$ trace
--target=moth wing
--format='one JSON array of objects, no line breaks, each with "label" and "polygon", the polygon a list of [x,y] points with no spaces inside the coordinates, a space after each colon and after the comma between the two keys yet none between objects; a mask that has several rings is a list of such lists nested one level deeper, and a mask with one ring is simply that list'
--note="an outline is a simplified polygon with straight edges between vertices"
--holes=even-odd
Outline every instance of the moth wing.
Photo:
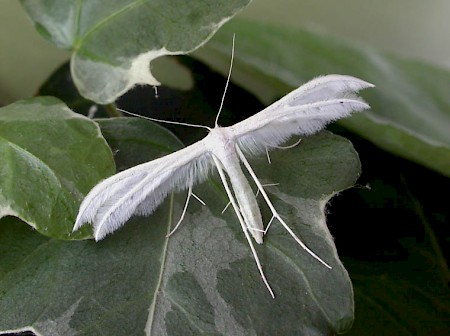
[{"label": "moth wing", "polygon": [[239,147],[249,153],[254,154],[265,151],[267,148],[276,147],[294,135],[307,135],[317,132],[331,122],[341,118],[349,116],[352,112],[361,111],[370,107],[356,93],[363,89],[373,87],[373,85],[357,78],[351,76],[335,75],[329,75],[316,78],[301,86],[257,114],[231,127],[236,137]]},{"label": "moth wing", "polygon": [[74,227],[74,231],[86,223],[93,223],[95,240],[100,240],[106,235],[118,229],[133,215],[147,215],[152,213],[163,201],[171,191],[180,191],[206,179],[211,165],[211,157],[202,140],[176,152],[152,161],[127,169],[104,180],[95,186],[82,201]]},{"label": "moth wing", "polygon": [[373,87],[374,85],[352,76],[332,74],[332,75],[319,76],[313,79],[294,90],[272,105],[276,109],[276,104],[294,106],[302,105],[321,101],[346,97],[344,96],[354,94],[363,89]]}]

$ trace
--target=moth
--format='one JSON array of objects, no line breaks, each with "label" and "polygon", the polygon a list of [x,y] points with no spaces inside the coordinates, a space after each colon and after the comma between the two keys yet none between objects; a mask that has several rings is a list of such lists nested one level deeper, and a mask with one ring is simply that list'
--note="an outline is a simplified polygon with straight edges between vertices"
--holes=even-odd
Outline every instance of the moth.
[{"label": "moth", "polygon": [[363,89],[373,87],[373,85],[355,77],[340,75],[329,75],[316,78],[296,89],[260,112],[240,122],[228,127],[219,127],[217,115],[214,129],[205,126],[209,134],[201,140],[176,152],[126,170],[102,181],[91,190],[82,202],[74,227],[74,232],[86,223],[92,223],[94,228],[94,236],[97,241],[121,227],[133,215],[150,215],[171,192],[178,192],[188,189],[188,197],[180,220],[173,231],[177,228],[184,216],[192,191],[193,186],[206,180],[213,168],[216,168],[253,255],[262,279],[273,298],[274,294],[265,276],[251,237],[259,244],[263,244],[263,237],[266,231],[255,195],[242,169],[241,163],[248,172],[268,206],[273,216],[270,223],[275,219],[284,227],[303,249],[328,268],[332,268],[304,244],[285,222],[276,210],[248,161],[247,156],[258,155],[279,146],[294,135],[306,136],[315,133],[331,122],[348,116],[353,112],[365,110],[370,107],[356,93]]}]

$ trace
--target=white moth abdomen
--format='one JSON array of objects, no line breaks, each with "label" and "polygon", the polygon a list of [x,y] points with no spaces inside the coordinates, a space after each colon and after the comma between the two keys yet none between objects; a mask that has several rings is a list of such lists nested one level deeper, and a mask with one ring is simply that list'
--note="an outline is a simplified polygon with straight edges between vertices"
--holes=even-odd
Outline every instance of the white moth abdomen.
[{"label": "white moth abdomen", "polygon": [[263,226],[261,214],[256,199],[255,195],[246,178],[242,171],[239,161],[233,161],[233,165],[228,164],[225,170],[229,176],[233,191],[237,200],[243,217],[248,229],[255,240],[259,244],[263,244]]},{"label": "white moth abdomen", "polygon": [[224,170],[227,174],[229,178],[233,192],[239,206],[240,211],[248,230],[258,244],[263,244],[263,227],[262,218],[259,207],[257,203],[255,195],[246,178],[241,168],[239,159],[236,152],[234,141],[230,141],[230,135],[227,128],[216,128],[211,130],[208,136],[211,144],[215,147],[213,155],[220,161]]}]

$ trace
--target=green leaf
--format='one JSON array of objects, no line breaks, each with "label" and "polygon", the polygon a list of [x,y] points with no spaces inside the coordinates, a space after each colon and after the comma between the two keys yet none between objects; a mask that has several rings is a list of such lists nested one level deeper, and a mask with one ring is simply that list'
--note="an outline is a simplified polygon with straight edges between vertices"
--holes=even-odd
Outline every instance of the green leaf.
[{"label": "green leaf", "polygon": [[70,69],[70,61],[67,61],[52,73],[49,77],[40,87],[36,95],[39,96],[53,96],[63,101],[74,112],[93,118],[104,118],[109,116],[110,114],[108,110],[112,105],[100,105],[81,96],[72,79]]},{"label": "green leaf", "polygon": [[72,75],[79,90],[85,97],[99,103],[109,103],[137,84],[159,85],[159,83],[150,72],[149,63],[158,56],[188,53],[202,45],[227,21],[248,4],[250,0],[216,1],[212,2],[179,0],[175,1],[159,1],[155,0],[139,1],[126,0],[107,2],[95,0],[86,2],[49,0],[22,0],[21,2],[34,22],[37,29],[43,36],[60,47],[73,50],[71,63]]},{"label": "green leaf", "polygon": [[[434,204],[426,213],[423,208],[426,204],[420,202],[413,197],[408,189],[405,190],[405,173],[402,177],[404,185],[397,186],[389,180],[371,182],[372,191],[360,191],[364,194],[383,193],[383,209],[377,207],[376,203],[381,197],[373,199],[366,197],[360,201],[353,199],[354,205],[363,204],[358,214],[372,217],[364,223],[369,226],[372,239],[364,241],[364,248],[358,250],[357,243],[352,245],[353,257],[342,257],[349,272],[355,289],[356,315],[355,323],[349,335],[420,335],[445,335],[448,330],[448,322],[450,318],[450,294],[448,286],[450,279],[450,275],[444,250],[448,230],[443,220],[441,224],[439,207]],[[377,215],[385,219],[389,214],[388,224],[380,224],[375,227],[372,222],[380,222],[375,213],[381,210],[383,214]],[[377,256],[360,256],[369,252],[371,246],[377,246]],[[435,195],[421,195],[422,199],[433,199]],[[407,181],[415,181],[415,176],[410,172]],[[349,222],[349,230],[359,235]],[[433,231],[433,225],[438,232]],[[380,243],[379,238],[385,240]],[[400,202],[405,204],[399,207]],[[377,171],[379,179],[381,174]],[[396,223],[394,228],[391,223]],[[362,231],[367,233],[367,228]],[[449,183],[445,180],[444,185]]]},{"label": "green leaf", "polygon": [[[114,164],[111,152],[103,137],[97,124],[87,118],[73,112],[63,103],[55,98],[43,97],[20,101],[0,109],[0,176],[0,218],[6,216],[16,216],[43,234],[48,236],[66,239],[70,236],[79,205],[84,196],[98,181],[114,172]],[[89,229],[75,234],[72,238],[80,238],[89,236]]]},{"label": "green leaf", "polygon": [[342,197],[335,197],[328,208],[328,224],[332,231],[341,258],[352,279],[355,295],[355,322],[349,334],[357,336],[394,335],[446,335],[450,318],[450,293],[448,285],[450,281],[450,273],[448,267],[448,215],[449,211],[448,200],[435,190],[437,185],[442,190],[450,190],[450,179],[418,165],[385,152],[357,136],[353,136],[352,142],[360,155],[363,173],[358,181],[360,187],[347,190]]},{"label": "green leaf", "polygon": [[410,245],[411,260],[386,263],[364,262],[344,259],[346,265],[350,271],[352,280],[355,288],[356,314],[355,324],[349,335],[362,335],[373,336],[382,334],[403,336],[412,335],[445,335],[448,330],[448,322],[450,315],[450,298],[448,290],[448,280],[444,283],[437,277],[436,270],[439,266],[429,255],[429,247],[415,241]]},{"label": "green leaf", "polygon": [[[335,193],[353,184],[359,173],[359,159],[348,140],[324,132],[303,140],[300,146],[290,150],[278,150],[271,153],[272,165],[263,157],[250,161],[257,174],[265,182],[279,182],[278,186],[266,187],[271,199],[286,221],[311,249],[334,267],[328,270],[304,251],[278,223],[273,223],[262,245],[255,246],[277,298],[271,298],[260,277],[250,251],[235,215],[230,209],[221,214],[228,201],[216,176],[195,188],[194,192],[206,202],[207,207],[192,201],[181,228],[167,239],[167,234],[179,217],[185,200],[185,195],[172,196],[150,217],[134,217],[121,229],[98,243],[91,241],[61,241],[44,238],[8,219],[0,227],[0,265],[10,265],[0,269],[0,330],[33,329],[44,335],[65,335],[74,333],[82,335],[104,334],[121,335],[174,335],[325,334],[347,331],[353,321],[353,292],[347,273],[338,258],[334,243],[325,223],[324,207],[328,199]],[[103,131],[117,156],[117,164],[121,169],[149,159],[149,155],[159,157],[172,147],[177,148],[180,144],[172,135],[153,123],[135,119],[120,118],[99,121]],[[270,220],[269,211],[261,201],[261,208],[265,219]],[[22,241],[27,241],[27,246],[21,250]]]},{"label": "green leaf", "polygon": [[288,91],[319,75],[333,73],[353,75],[375,84],[375,88],[362,93],[373,109],[341,121],[341,124],[386,150],[435,170],[450,177],[450,96],[447,91],[450,86],[450,73],[446,70],[419,62],[406,60],[384,54],[368,48],[346,43],[314,33],[285,26],[277,26],[239,20],[234,20],[227,25],[203,48],[195,54],[201,59],[224,69],[228,67],[231,35],[236,33],[236,63],[234,67],[234,80],[256,95],[267,104],[275,98],[285,95]]}]

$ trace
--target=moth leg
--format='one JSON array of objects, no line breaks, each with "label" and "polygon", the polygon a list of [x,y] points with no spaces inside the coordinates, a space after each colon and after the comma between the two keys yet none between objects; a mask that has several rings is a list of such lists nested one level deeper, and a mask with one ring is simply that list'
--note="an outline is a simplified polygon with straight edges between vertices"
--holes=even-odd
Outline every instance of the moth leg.
[{"label": "moth leg", "polygon": [[271,161],[268,149],[266,146],[265,150],[266,148],[266,153],[267,159],[269,164],[271,164]]},{"label": "moth leg", "polygon": [[272,146],[275,148],[284,150],[286,149],[290,149],[295,147],[301,143],[302,139],[301,137],[298,141],[293,144],[285,146]]},{"label": "moth leg", "polygon": [[203,200],[194,193],[191,191],[192,196],[200,203],[205,206],[206,204]]},{"label": "moth leg", "polygon": [[221,164],[219,160],[213,155],[212,155],[220,177],[225,189],[231,203],[234,209],[240,223],[245,236],[247,240],[251,250],[256,263],[257,267],[262,279],[268,290],[273,299],[275,297],[273,291],[270,286],[262,268],[260,261],[254,246],[251,238],[248,232],[247,227],[241,214],[240,209],[231,191],[229,186]]},{"label": "moth leg", "polygon": [[[298,141],[291,145],[283,146],[271,146],[278,149],[286,150],[284,149],[290,149],[296,147],[302,141],[301,137]],[[268,161],[269,164],[271,164],[271,161],[268,149],[266,146],[266,154]]]},{"label": "moth leg", "polygon": [[266,227],[264,234],[266,234],[268,231],[275,218],[275,217],[273,214],[269,222]]},{"label": "moth leg", "polygon": [[[228,202],[226,206],[224,208],[221,213],[222,214],[226,211],[231,204],[231,202]],[[264,187],[269,186],[276,186],[280,184],[278,183],[271,183],[269,184],[265,184],[263,185]],[[266,232],[268,230],[262,230],[255,228],[251,228],[251,229],[262,232]],[[256,198],[259,194],[259,189],[257,189],[255,196]],[[194,196],[196,195],[194,194],[193,194]]]},{"label": "moth leg", "polygon": [[183,220],[185,216],[190,199],[190,198],[193,194],[195,196],[192,192],[192,187],[189,187],[188,192],[187,198],[185,204],[180,218],[175,226],[166,236],[166,237],[170,237],[178,228]]},{"label": "moth leg", "polygon": [[[269,183],[267,184],[262,184],[263,187],[273,186],[277,186],[280,184],[278,183]],[[256,193],[255,196],[256,197],[258,196],[260,192],[259,188],[258,188]]]},{"label": "moth leg", "polygon": [[[273,216],[271,220],[269,223],[266,228],[267,229],[260,229],[252,227],[248,227],[249,230],[252,230],[266,234],[274,218]],[[226,211],[231,204],[231,202],[228,202],[226,206],[224,208],[221,213],[222,214]],[[263,185],[264,187],[269,186],[276,186],[280,184],[278,183],[272,183],[268,184],[265,184]],[[256,198],[259,195],[260,191],[258,188],[255,195]]]},{"label": "moth leg", "polygon": [[[272,222],[275,217],[272,216],[271,220],[269,222],[266,227],[266,229],[262,229],[262,230],[257,228],[249,227],[248,226],[249,230],[253,230],[258,232],[262,232],[265,235],[267,232]],[[269,183],[267,184],[262,184],[263,187],[274,186],[276,186],[280,184],[278,183]],[[260,189],[258,188],[255,194],[255,198],[256,197],[259,195],[260,191]],[[222,214],[230,204],[230,201],[224,210],[223,210]]]},{"label": "moth leg", "polygon": [[271,202],[264,189],[262,185],[256,176],[253,170],[238,146],[236,146],[237,152],[239,156],[242,161],[258,187],[261,193],[270,209],[274,218],[276,218],[303,249],[307,251],[310,255],[321,263],[328,268],[331,269],[332,267],[325,262],[304,244],[290,228],[281,217],[276,210]]},{"label": "moth leg", "polygon": [[[222,211],[221,214],[223,214],[228,208],[231,204],[231,202],[229,201]],[[258,228],[253,228],[249,227],[249,229],[257,231],[266,233],[267,229],[263,230],[257,229]],[[276,186],[280,184],[278,183],[271,183],[269,184],[265,184],[263,185],[264,187],[269,186]],[[256,198],[259,195],[260,191],[258,188],[255,195]]]},{"label": "moth leg", "polygon": [[222,211],[221,214],[225,213],[225,212],[231,204],[231,202],[229,201]]}]

